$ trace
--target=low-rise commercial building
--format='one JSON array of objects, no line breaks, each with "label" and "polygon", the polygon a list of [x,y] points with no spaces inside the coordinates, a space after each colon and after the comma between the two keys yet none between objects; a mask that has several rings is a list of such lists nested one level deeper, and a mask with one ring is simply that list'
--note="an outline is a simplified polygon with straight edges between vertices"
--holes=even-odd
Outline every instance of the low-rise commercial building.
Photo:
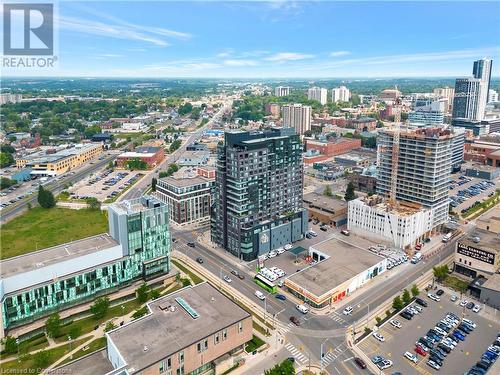
[{"label": "low-rise commercial building", "polygon": [[335,161],[336,163],[345,167],[356,168],[354,167],[361,168],[365,168],[370,166],[373,162],[373,158],[367,156],[352,154],[348,154],[344,155],[335,157]]},{"label": "low-rise commercial building", "polygon": [[368,117],[360,117],[360,118],[348,120],[347,126],[351,128],[355,129],[360,132],[367,131],[372,131],[376,129],[377,122],[376,119]]},{"label": "low-rise commercial building", "polygon": [[316,193],[305,194],[303,198],[304,206],[308,208],[310,218],[319,220],[323,223],[336,227],[340,227],[347,224],[347,202],[320,194]]},{"label": "low-rise commercial building", "polygon": [[308,139],[306,141],[306,150],[316,150],[322,155],[329,156],[329,157],[333,156],[340,155],[347,153],[352,150],[361,147],[361,139],[343,138],[337,138],[332,141],[320,141]]},{"label": "low-rise commercial building", "polygon": [[116,160],[117,166],[122,168],[126,167],[128,162],[137,159],[142,161],[146,163],[149,169],[153,168],[160,164],[165,157],[165,153],[163,147],[137,147],[134,151],[126,152],[119,155]]},{"label": "low-rise commercial building", "polygon": [[212,196],[215,183],[215,179],[208,179],[203,177],[181,178],[168,177],[159,179],[156,187],[157,197],[168,205],[169,219],[178,224],[188,224],[206,222],[210,222],[210,209],[212,202]]},{"label": "low-rise commercial building", "polygon": [[307,302],[312,308],[323,308],[331,306],[352,294],[372,279],[386,271],[387,259],[353,244],[354,241],[349,241],[332,238],[309,247],[309,255],[318,262],[315,266],[307,267],[287,278],[284,283],[286,289],[300,299]]},{"label": "low-rise commercial building", "polygon": [[124,201],[110,205],[108,209],[109,233],[102,234],[3,260],[0,269],[0,307],[1,313],[0,336],[8,329],[30,322],[70,306],[93,300],[96,295],[101,295],[126,285],[137,279],[148,279],[170,272],[170,239],[167,206],[153,197],[144,196],[137,199]]},{"label": "low-rise commercial building", "polygon": [[113,373],[150,375],[163,374],[208,374],[221,373],[233,366],[231,362],[220,369],[218,365],[222,356],[243,350],[243,345],[252,339],[253,331],[251,315],[206,282],[198,285],[189,287],[153,301],[147,304],[149,312],[145,317],[118,328],[106,334],[108,359],[114,369]]},{"label": "low-rise commercial building", "polygon": [[400,202],[396,205],[392,205],[385,201],[380,197],[375,195],[370,197],[360,198],[350,201],[348,205],[348,229],[354,233],[379,241],[385,241],[398,248],[406,248],[423,240],[424,237],[429,235],[432,229],[432,214],[430,209],[424,209],[420,205],[408,202]]},{"label": "low-rise commercial building", "polygon": [[500,236],[496,233],[481,229],[476,229],[475,234],[459,240],[456,245],[454,258],[455,266],[455,272],[462,274],[469,277],[474,278],[481,276],[487,277],[492,274],[497,273],[500,269]]},{"label": "low-rise commercial building", "polygon": [[66,173],[70,170],[76,168],[98,156],[103,152],[103,148],[101,144],[77,144],[77,145],[51,153],[48,151],[39,151],[16,159],[16,167],[20,169],[25,168],[31,168],[31,174],[39,176],[54,176]]}]

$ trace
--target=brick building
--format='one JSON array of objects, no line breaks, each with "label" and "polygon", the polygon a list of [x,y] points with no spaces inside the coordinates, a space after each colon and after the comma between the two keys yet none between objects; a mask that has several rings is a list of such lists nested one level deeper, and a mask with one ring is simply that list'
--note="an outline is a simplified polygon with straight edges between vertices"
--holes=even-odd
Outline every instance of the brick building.
[{"label": "brick building", "polygon": [[147,163],[149,169],[153,168],[160,164],[163,159],[164,159],[165,155],[164,149],[161,147],[137,147],[134,151],[126,152],[119,155],[116,162],[118,167],[125,167],[127,162],[131,160],[138,159]]},{"label": "brick building", "polygon": [[334,156],[344,154],[354,149],[361,147],[361,139],[338,138],[333,141],[323,142],[325,141],[310,140],[306,140],[306,150],[316,150],[322,155],[329,156]]}]

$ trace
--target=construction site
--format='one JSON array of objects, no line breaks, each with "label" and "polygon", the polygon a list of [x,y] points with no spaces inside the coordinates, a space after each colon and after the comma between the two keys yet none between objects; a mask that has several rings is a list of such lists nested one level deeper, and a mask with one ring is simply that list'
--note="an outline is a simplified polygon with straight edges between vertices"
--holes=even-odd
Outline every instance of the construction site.
[{"label": "construction site", "polygon": [[378,179],[377,190],[378,196],[357,199],[349,202],[348,213],[348,228],[354,232],[363,233],[367,236],[390,242],[393,246],[404,249],[409,248],[434,232],[438,232],[443,224],[447,222],[449,201],[448,195],[453,149],[453,140],[457,135],[450,129],[444,129],[440,127],[411,129],[400,127],[400,112],[398,107],[395,116],[395,126],[378,132],[377,167]]}]

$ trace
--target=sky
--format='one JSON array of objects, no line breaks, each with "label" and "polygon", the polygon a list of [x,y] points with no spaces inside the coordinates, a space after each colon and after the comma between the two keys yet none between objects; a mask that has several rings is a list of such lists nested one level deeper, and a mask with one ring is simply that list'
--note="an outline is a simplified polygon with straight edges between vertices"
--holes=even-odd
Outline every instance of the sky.
[{"label": "sky", "polygon": [[444,77],[467,76],[471,74],[473,60],[485,57],[493,58],[493,76],[500,76],[500,2],[430,1],[405,2],[313,1],[187,1],[179,2],[167,1],[149,2],[137,1],[61,1],[57,3],[56,28],[58,65],[56,69],[3,69],[4,76],[21,76],[146,77],[271,78],[408,77]]}]

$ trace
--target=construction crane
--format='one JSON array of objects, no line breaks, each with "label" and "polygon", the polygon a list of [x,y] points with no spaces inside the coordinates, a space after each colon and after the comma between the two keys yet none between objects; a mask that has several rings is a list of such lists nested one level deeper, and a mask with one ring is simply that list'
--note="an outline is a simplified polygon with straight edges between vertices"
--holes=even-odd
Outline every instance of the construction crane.
[{"label": "construction crane", "polygon": [[389,197],[389,201],[393,204],[397,204],[396,197],[397,180],[399,161],[400,138],[401,106],[400,99],[396,98],[395,104],[393,108],[395,109],[394,116],[394,129],[393,133],[392,156],[391,179]]}]

